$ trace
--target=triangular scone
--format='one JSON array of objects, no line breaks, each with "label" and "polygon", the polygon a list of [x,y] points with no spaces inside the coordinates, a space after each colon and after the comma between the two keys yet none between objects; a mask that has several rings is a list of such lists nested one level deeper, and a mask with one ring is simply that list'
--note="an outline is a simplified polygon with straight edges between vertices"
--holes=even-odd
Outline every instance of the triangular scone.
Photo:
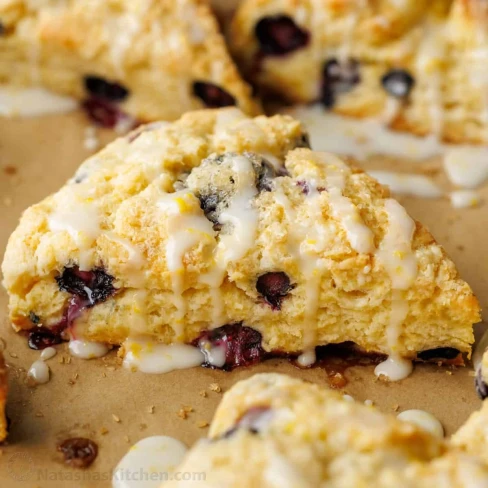
[{"label": "triangular scone", "polygon": [[315,346],[353,341],[362,351],[385,353],[396,359],[456,359],[461,351],[469,354],[473,340],[472,324],[479,320],[478,302],[446,254],[422,225],[413,221],[402,206],[389,197],[388,191],[364,172],[331,154],[310,151],[302,126],[289,116],[247,118],[235,109],[188,113],[175,123],[152,124],[117,140],[86,161],[62,190],[27,210],[9,241],[3,265],[4,284],[10,294],[10,316],[15,328],[58,332],[67,327],[77,337],[116,344],[137,336],[168,343],[202,341],[225,346],[227,368],[265,358],[267,352],[278,354],[309,354],[301,362],[311,364]]},{"label": "triangular scone", "polygon": [[300,2],[293,0],[245,0],[241,4],[233,22],[230,39],[231,48],[242,69],[256,84],[294,103],[320,102],[327,109],[353,117],[374,117],[399,130],[406,130],[418,135],[433,134],[451,142],[488,143],[488,89],[485,69],[488,45],[488,7],[483,0],[404,1],[400,2],[346,1],[327,0]]},{"label": "triangular scone", "polygon": [[[204,477],[192,479],[191,486],[200,487],[231,486],[235,488],[276,487],[344,488],[348,487],[409,488],[429,488],[433,486],[456,488],[483,486],[488,485],[488,467],[477,451],[468,455],[420,427],[385,414],[373,407],[347,400],[336,392],[283,375],[273,374],[259,374],[236,384],[224,396],[211,425],[208,439],[203,439],[196,443],[175,471],[182,473],[205,473]],[[172,481],[162,483],[161,488],[190,487],[189,481],[179,481],[175,476]]]},{"label": "triangular scone", "polygon": [[8,423],[6,414],[5,410],[6,406],[8,389],[8,383],[7,368],[1,350],[0,353],[0,443],[6,439],[8,432]]},{"label": "triangular scone", "polygon": [[80,99],[87,110],[99,122],[109,126],[115,124],[127,114],[140,121],[173,120],[190,110],[235,105],[248,114],[256,115],[260,110],[252,99],[250,87],[242,80],[229,55],[215,19],[206,2],[202,0],[119,0],[115,1],[93,0],[89,2],[78,0],[32,2],[25,0],[7,0],[0,3],[0,82],[21,86],[40,85],[54,91]]}]

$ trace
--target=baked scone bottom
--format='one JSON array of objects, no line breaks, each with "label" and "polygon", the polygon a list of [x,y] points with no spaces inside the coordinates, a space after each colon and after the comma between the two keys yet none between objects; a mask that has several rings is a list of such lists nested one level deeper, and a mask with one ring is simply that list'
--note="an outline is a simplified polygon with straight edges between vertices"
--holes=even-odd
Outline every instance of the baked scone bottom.
[{"label": "baked scone bottom", "polygon": [[301,124],[287,116],[248,118],[235,109],[189,113],[173,124],[153,124],[121,138],[85,162],[63,189],[27,210],[10,239],[3,264],[4,284],[10,294],[10,317],[16,329],[34,330],[39,336],[69,332],[71,336],[115,344],[140,337],[166,343],[218,343],[225,346],[229,355],[243,356],[230,367],[263,359],[268,353],[296,355],[322,345],[352,342],[363,352],[378,352],[394,358],[456,360],[461,352],[469,353],[473,341],[472,324],[479,320],[479,306],[469,286],[460,279],[452,261],[422,225],[413,221],[387,190],[362,171],[330,154],[311,152]]},{"label": "baked scone bottom", "polygon": [[106,126],[126,126],[131,122],[147,122],[155,120],[174,120],[187,111],[234,105],[251,115],[259,114],[259,105],[253,100],[250,87],[241,78],[228,52],[216,21],[206,2],[201,0],[149,0],[108,2],[104,0],[95,0],[88,3],[82,0],[33,2],[18,0],[0,4],[0,84],[6,83],[19,87],[41,86],[58,93],[79,99],[94,121]]},{"label": "baked scone bottom", "polygon": [[[191,481],[198,486],[229,486],[240,488],[253,486],[328,487],[372,486],[383,487],[429,487],[433,486],[460,487],[485,486],[488,481],[488,467],[486,463],[487,436],[478,435],[477,451],[465,452],[458,439],[446,442],[414,425],[384,414],[375,408],[347,401],[333,391],[283,375],[275,374],[259,374],[236,384],[225,395],[217,410],[210,428],[209,438],[196,443],[176,471],[181,472],[205,473],[205,480]],[[162,483],[164,488],[186,486],[181,480]],[[486,408],[477,414],[486,420]]]}]

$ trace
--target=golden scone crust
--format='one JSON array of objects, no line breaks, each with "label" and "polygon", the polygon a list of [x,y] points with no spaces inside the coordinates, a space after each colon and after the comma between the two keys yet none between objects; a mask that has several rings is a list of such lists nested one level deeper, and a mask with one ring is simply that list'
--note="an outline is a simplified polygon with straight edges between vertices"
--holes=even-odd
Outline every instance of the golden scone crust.
[{"label": "golden scone crust", "polygon": [[[365,351],[396,354],[413,360],[421,351],[442,348],[438,358],[454,357],[459,351],[469,353],[473,341],[472,324],[479,320],[479,305],[469,286],[460,279],[452,261],[423,226],[414,222],[397,202],[390,198],[387,190],[362,171],[331,154],[310,151],[301,124],[288,116],[247,118],[235,108],[187,113],[177,123],[154,123],[115,141],[83,164],[72,179],[58,192],[26,210],[8,244],[3,264],[4,284],[10,296],[10,317],[16,329],[55,328],[68,319],[71,331],[88,339],[120,345],[126,338],[140,335],[165,343],[193,341],[205,330],[237,322],[261,332],[264,350],[295,354],[318,345],[351,341]],[[75,296],[87,298],[82,313],[73,309]]]},{"label": "golden scone crust", "polygon": [[8,387],[8,383],[7,368],[4,359],[3,355],[0,351],[0,442],[6,439],[8,432],[7,430],[8,426],[6,414],[5,412],[7,399]]},{"label": "golden scone crust", "polygon": [[483,73],[488,57],[488,7],[483,0],[425,0],[394,2],[367,0],[308,0],[301,2],[293,0],[244,0],[234,18],[230,40],[231,46],[241,67],[254,82],[292,102],[321,102],[338,113],[355,117],[370,117],[381,118],[394,129],[406,130],[419,135],[434,134],[447,141],[481,143],[488,142],[488,118],[487,78]]},{"label": "golden scone crust", "polygon": [[[375,408],[344,400],[339,393],[280,374],[259,374],[236,384],[225,394],[212,422],[208,439],[197,442],[177,469],[181,472],[205,473],[205,480],[192,480],[192,486],[228,486],[243,488],[254,486],[327,487],[429,487],[433,486],[458,487],[486,486],[488,482],[488,468],[483,459],[465,453],[416,426],[380,412]],[[163,484],[163,488],[187,486],[184,481],[171,481]]]},{"label": "golden scone crust", "polygon": [[[0,3],[0,82],[21,86],[40,85],[57,92],[83,100],[90,96],[85,85],[86,77],[99,77],[108,82],[121,84],[129,93],[125,96],[118,90],[108,96],[117,108],[141,121],[174,120],[187,111],[203,108],[207,106],[194,92],[194,82],[214,85],[228,93],[219,101],[212,98],[211,103],[230,104],[232,98],[240,109],[251,115],[259,113],[259,107],[252,98],[250,88],[241,78],[229,55],[215,18],[204,0],[110,0],[97,0],[88,2],[80,0],[30,2],[25,0],[7,0]],[[103,88],[97,87],[93,89],[103,94]]]}]

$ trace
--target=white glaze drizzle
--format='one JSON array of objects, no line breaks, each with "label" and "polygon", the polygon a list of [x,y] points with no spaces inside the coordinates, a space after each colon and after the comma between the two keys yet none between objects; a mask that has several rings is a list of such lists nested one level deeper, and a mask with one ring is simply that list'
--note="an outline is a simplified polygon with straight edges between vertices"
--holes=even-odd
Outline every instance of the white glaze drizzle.
[{"label": "white glaze drizzle", "polygon": [[215,367],[221,368],[225,365],[226,361],[226,347],[222,345],[223,346],[215,346],[209,341],[205,339],[201,339],[199,342],[199,347],[205,358],[205,362]]},{"label": "white glaze drizzle", "polygon": [[75,99],[55,94],[43,88],[37,87],[21,89],[5,85],[0,85],[0,116],[5,116],[12,117],[16,116],[23,117],[34,117],[43,115],[70,112],[76,110],[78,104]]},{"label": "white glaze drizzle", "polygon": [[457,190],[459,191],[454,191],[449,194],[450,201],[453,208],[472,208],[477,206],[481,203],[481,199],[479,194],[473,190]]},{"label": "white glaze drizzle", "polygon": [[53,197],[54,201],[53,209],[48,219],[49,229],[54,232],[68,232],[78,247],[79,251],[79,265],[81,270],[88,270],[92,267],[93,253],[92,244],[96,240],[100,233],[100,229],[101,217],[97,205],[90,196],[90,189],[81,184],[76,186],[76,190],[71,186],[67,187]]},{"label": "white glaze drizzle", "polygon": [[49,382],[50,376],[50,371],[48,366],[43,360],[39,359],[32,364],[27,373],[28,377],[32,379],[36,384],[44,384]]},{"label": "white glaze drizzle", "polygon": [[57,352],[55,348],[53,347],[48,347],[44,349],[43,349],[40,355],[41,360],[46,361],[52,358],[56,355]]},{"label": "white glaze drizzle", "polygon": [[423,410],[415,409],[404,411],[397,415],[397,418],[403,421],[412,423],[424,430],[430,433],[436,437],[442,439],[444,438],[444,429],[441,423],[435,416],[430,413]]},{"label": "white glaze drizzle", "polygon": [[375,369],[376,376],[384,375],[392,381],[396,381],[404,378],[412,372],[412,363],[399,355],[397,351],[399,338],[401,333],[401,327],[408,314],[408,303],[402,293],[413,285],[417,275],[417,260],[412,248],[412,240],[415,229],[415,223],[400,204],[392,199],[386,199],[385,208],[388,218],[388,227],[385,235],[376,254],[378,261],[382,264],[391,280],[392,286],[392,294],[390,316],[386,331],[386,336],[389,353],[388,359],[378,365]]},{"label": "white glaze drizzle", "polygon": [[170,474],[181,462],[187,451],[186,445],[171,437],[163,436],[153,436],[141,440],[131,447],[125,456],[120,460],[115,469],[112,476],[112,488],[140,488],[142,485],[145,488],[156,488],[160,486],[163,481],[170,479]]},{"label": "white glaze drizzle", "polygon": [[98,149],[100,145],[100,141],[98,137],[97,130],[96,126],[87,126],[84,131],[84,139],[83,144],[84,148],[88,151],[94,151]]},{"label": "white glaze drizzle", "polygon": [[80,339],[71,339],[69,343],[69,350],[71,355],[78,358],[83,359],[92,359],[99,358],[104,356],[109,352],[109,348],[106,344],[98,342],[93,342]]},{"label": "white glaze drizzle", "polygon": [[125,353],[123,363],[124,367],[130,370],[153,374],[160,374],[179,369],[184,369],[199,366],[205,361],[205,355],[198,348],[184,344],[170,344],[170,345],[155,343],[148,339],[140,339],[132,338],[125,341],[123,345]]},{"label": "white glaze drizzle", "polygon": [[478,187],[481,184],[488,178],[488,148],[484,147],[471,147],[462,146],[451,148],[445,152],[443,160],[444,169],[449,179],[453,184],[461,187],[470,189]]},{"label": "white glaze drizzle", "polygon": [[408,195],[429,198],[440,198],[443,194],[442,189],[430,178],[424,175],[392,172],[390,171],[372,170],[367,173],[383,185],[388,186],[393,193],[400,195]]},{"label": "white glaze drizzle", "polygon": [[316,362],[316,356],[315,349],[310,349],[303,352],[303,353],[298,356],[297,361],[298,365],[302,367],[308,367],[312,365]]},{"label": "white glaze drizzle", "polygon": [[183,321],[186,314],[188,305],[184,296],[184,276],[185,270],[184,257],[186,253],[201,242],[206,242],[215,245],[215,234],[211,222],[204,216],[197,197],[187,190],[183,190],[170,194],[165,194],[158,202],[158,206],[167,215],[166,222],[169,235],[166,245],[166,263],[171,275],[174,303],[177,310],[173,327],[177,341],[181,337],[183,330]]}]

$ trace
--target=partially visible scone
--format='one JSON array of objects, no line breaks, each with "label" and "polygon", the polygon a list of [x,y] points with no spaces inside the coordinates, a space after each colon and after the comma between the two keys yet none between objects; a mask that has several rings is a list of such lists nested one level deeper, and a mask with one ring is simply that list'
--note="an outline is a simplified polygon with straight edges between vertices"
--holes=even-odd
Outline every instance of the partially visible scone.
[{"label": "partially visible scone", "polygon": [[225,347],[227,368],[268,358],[269,354],[309,354],[307,364],[314,363],[315,347],[352,341],[361,351],[388,354],[391,359],[460,360],[460,352],[469,354],[473,340],[472,324],[479,320],[479,305],[469,286],[460,277],[452,261],[423,226],[412,220],[400,204],[389,197],[389,191],[361,170],[331,154],[310,151],[302,125],[289,116],[247,118],[235,108],[189,113],[173,124],[153,124],[121,138],[87,160],[60,191],[26,210],[10,239],[3,264],[4,282],[10,297],[10,317],[16,329],[26,329],[35,334],[59,335],[64,329],[77,337],[114,344],[138,337],[166,343],[211,344]]},{"label": "partially visible scone", "polygon": [[488,143],[488,82],[485,72],[488,49],[488,6],[483,0],[422,0],[395,2],[364,0],[329,0],[297,2],[293,0],[244,0],[234,19],[231,40],[232,48],[246,75],[257,84],[291,102],[319,102],[338,113],[355,117],[372,117],[381,119],[395,129],[410,131],[418,135],[433,134],[447,141]]},{"label": "partially visible scone", "polygon": [[252,99],[250,87],[241,79],[229,55],[212,13],[204,0],[115,0],[111,1],[95,0],[89,2],[78,0],[32,2],[25,0],[8,0],[0,3],[0,82],[20,86],[39,85],[60,93],[81,99],[84,107],[97,122],[107,126],[114,126],[129,115],[139,121],[174,120],[187,111],[208,107],[212,108],[234,105],[250,115],[259,113],[259,108]]},{"label": "partially visible scone", "polygon": [[5,411],[7,399],[8,387],[8,383],[7,368],[1,350],[0,353],[0,443],[6,439],[8,432],[8,424],[6,415]]},{"label": "partially visible scone", "polygon": [[164,488],[190,486],[230,486],[234,488],[267,487],[333,488],[362,487],[390,488],[406,487],[411,488],[439,486],[452,488],[488,486],[488,468],[483,459],[467,454],[414,425],[384,414],[375,408],[344,400],[339,394],[321,387],[282,375],[274,374],[259,374],[236,384],[225,394],[212,422],[208,439],[198,441],[177,468],[178,472],[205,473],[205,478],[194,479],[190,482],[174,481],[163,483]]}]

